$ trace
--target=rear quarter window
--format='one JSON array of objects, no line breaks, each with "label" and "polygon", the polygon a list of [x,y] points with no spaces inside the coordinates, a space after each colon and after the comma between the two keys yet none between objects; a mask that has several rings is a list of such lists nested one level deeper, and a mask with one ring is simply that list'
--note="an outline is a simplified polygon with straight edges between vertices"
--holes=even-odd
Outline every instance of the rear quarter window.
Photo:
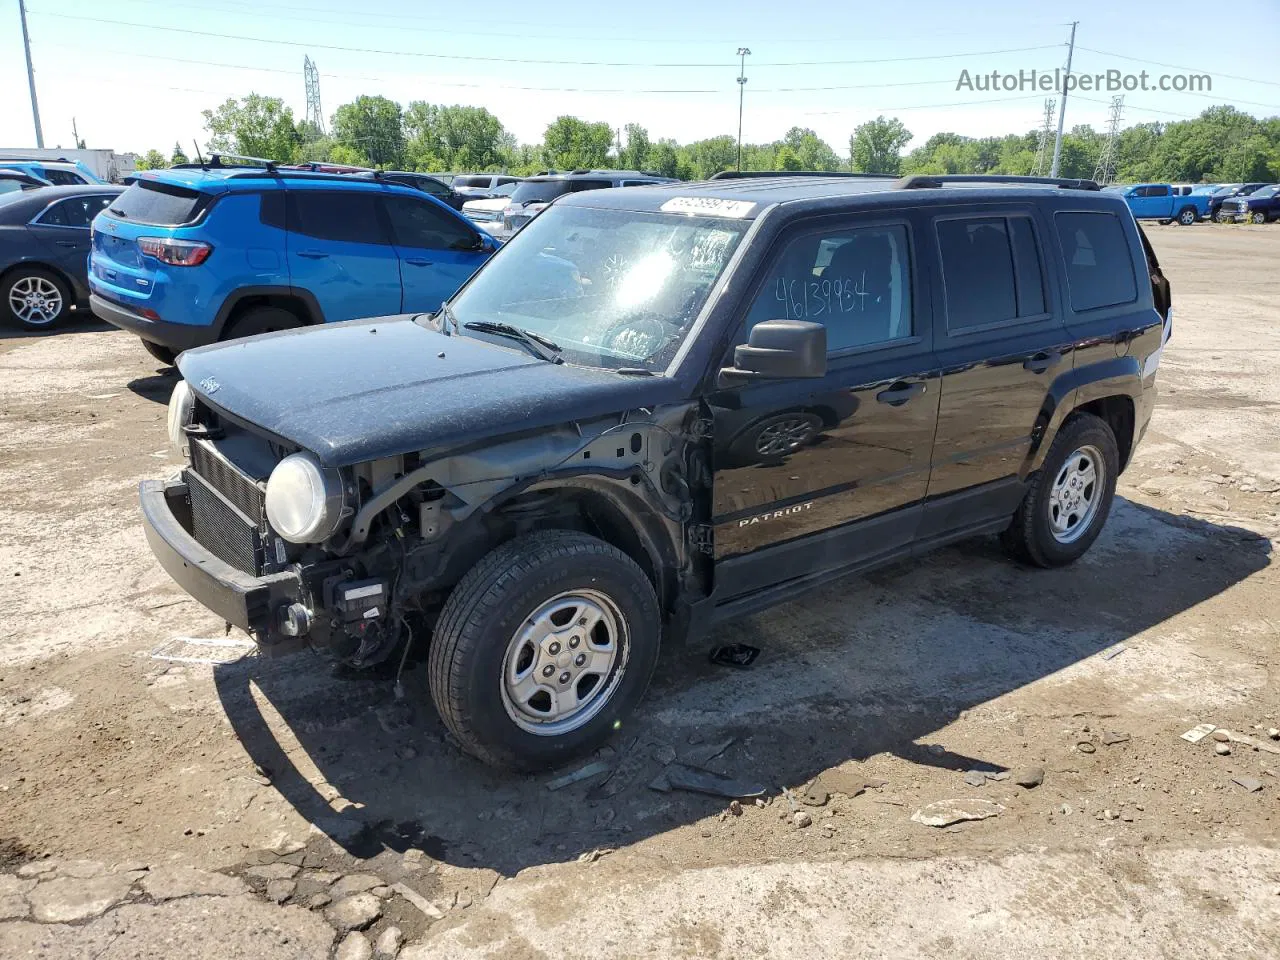
[{"label": "rear quarter window", "polygon": [[1071,308],[1075,313],[1134,302],[1137,298],[1137,284],[1127,236],[1119,217],[1107,212],[1058,212],[1054,218],[1064,258]]},{"label": "rear quarter window", "polygon": [[200,192],[172,185],[149,181],[137,181],[127,189],[107,208],[109,213],[123,220],[153,225],[177,226],[193,221],[207,204],[207,197]]}]

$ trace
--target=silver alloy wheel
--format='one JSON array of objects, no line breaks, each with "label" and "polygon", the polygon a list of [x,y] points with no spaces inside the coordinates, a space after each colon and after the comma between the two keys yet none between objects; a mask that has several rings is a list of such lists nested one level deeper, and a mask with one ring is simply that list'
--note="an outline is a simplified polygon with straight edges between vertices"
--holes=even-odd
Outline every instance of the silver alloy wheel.
[{"label": "silver alloy wheel", "polygon": [[1092,445],[1085,445],[1074,451],[1066,460],[1056,476],[1048,498],[1048,516],[1051,533],[1058,542],[1064,544],[1073,543],[1086,533],[1098,512],[1103,496],[1105,476],[1105,461],[1100,451]]},{"label": "silver alloy wheel", "polygon": [[1254,224],[1262,224],[1266,223],[1266,215],[1260,211],[1252,214],[1251,219]]},{"label": "silver alloy wheel", "polygon": [[629,656],[629,639],[624,618],[612,600],[600,591],[584,589],[559,594],[534,609],[511,640],[503,660],[502,699],[508,715],[523,731],[542,736],[560,736],[578,729],[598,715],[620,684]]},{"label": "silver alloy wheel", "polygon": [[1191,225],[1195,223],[1196,215],[1192,210],[1186,210],[1177,218],[1182,225]]},{"label": "silver alloy wheel", "polygon": [[36,276],[24,276],[14,282],[9,291],[8,300],[11,312],[22,322],[31,326],[43,326],[53,323],[63,310],[63,297],[57,286],[44,277]]},{"label": "silver alloy wheel", "polygon": [[812,422],[802,417],[782,419],[762,429],[756,439],[756,452],[762,456],[778,456],[793,453],[800,449],[812,438],[814,431]]}]

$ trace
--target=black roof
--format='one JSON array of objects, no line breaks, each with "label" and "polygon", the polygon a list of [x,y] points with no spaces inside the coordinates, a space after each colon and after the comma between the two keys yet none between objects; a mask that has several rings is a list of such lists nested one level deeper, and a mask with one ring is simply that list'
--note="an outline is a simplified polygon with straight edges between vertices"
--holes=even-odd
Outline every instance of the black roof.
[{"label": "black roof", "polygon": [[574,179],[597,178],[650,180],[658,183],[679,182],[655,173],[636,170],[598,169],[577,169],[573,171],[540,173],[523,179],[537,182]]},{"label": "black roof", "polygon": [[[734,218],[752,219],[774,204],[832,201],[865,198],[871,206],[891,206],[911,203],[1011,199],[1032,196],[1062,196],[1066,190],[1076,195],[1103,196],[1094,181],[1002,176],[912,176],[900,178],[855,178],[838,176],[786,175],[773,177],[734,178],[689,182],[664,182],[623,189],[594,190],[570,195],[557,202],[577,206],[659,211],[666,202],[679,198],[712,201],[735,201],[754,205],[745,213],[735,212]],[[707,215],[716,215],[708,208]]]},{"label": "black roof", "polygon": [[82,184],[73,185],[46,186],[16,193],[0,195],[0,224],[25,223],[50,204],[68,197],[102,194],[117,195],[123,192],[125,186],[106,184]]}]

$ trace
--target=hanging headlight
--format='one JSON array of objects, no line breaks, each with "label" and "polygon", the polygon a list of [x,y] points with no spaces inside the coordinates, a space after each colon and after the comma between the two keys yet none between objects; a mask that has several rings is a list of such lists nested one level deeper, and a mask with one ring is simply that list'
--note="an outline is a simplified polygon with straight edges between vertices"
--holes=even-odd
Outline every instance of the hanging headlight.
[{"label": "hanging headlight", "polygon": [[167,434],[172,447],[177,454],[185,458],[188,453],[188,441],[185,429],[192,421],[194,410],[194,395],[186,380],[179,380],[172,393],[167,410]]},{"label": "hanging headlight", "polygon": [[321,543],[335,532],[342,517],[343,505],[343,483],[338,470],[323,467],[313,454],[304,452],[290,455],[282,460],[271,473],[266,486],[265,505],[267,517],[273,529],[288,541],[296,543]]}]

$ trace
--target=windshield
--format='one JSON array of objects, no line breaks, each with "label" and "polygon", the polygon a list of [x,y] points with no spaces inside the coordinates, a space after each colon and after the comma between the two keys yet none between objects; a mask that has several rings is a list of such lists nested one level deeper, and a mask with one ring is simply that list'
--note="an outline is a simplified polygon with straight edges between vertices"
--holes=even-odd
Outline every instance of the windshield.
[{"label": "windshield", "polygon": [[661,374],[679,348],[749,224],[740,221],[554,205],[532,221],[485,266],[449,305],[459,324],[480,322],[503,323],[533,332],[561,346],[566,362],[610,368],[640,368]]},{"label": "windshield", "polygon": [[1268,185],[1259,188],[1251,193],[1250,196],[1263,198],[1270,197],[1276,194],[1280,187],[1273,185]]},{"label": "windshield", "polygon": [[570,191],[570,183],[566,180],[528,180],[517,185],[511,196],[512,203],[549,202]]}]

